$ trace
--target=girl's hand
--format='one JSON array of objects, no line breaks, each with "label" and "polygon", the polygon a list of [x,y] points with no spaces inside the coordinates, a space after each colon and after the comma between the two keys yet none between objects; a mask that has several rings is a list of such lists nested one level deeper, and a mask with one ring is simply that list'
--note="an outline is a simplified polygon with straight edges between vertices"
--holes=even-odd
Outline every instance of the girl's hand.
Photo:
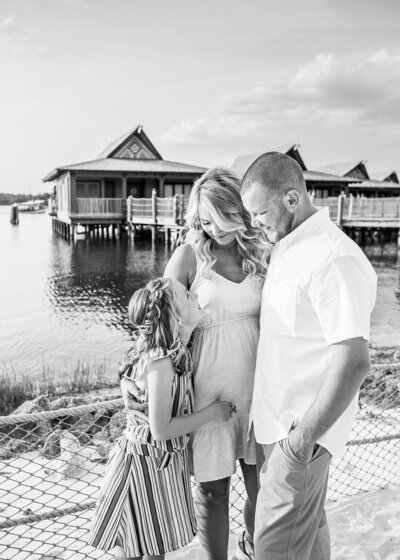
[{"label": "girl's hand", "polygon": [[120,385],[122,395],[126,409],[133,411],[137,417],[143,420],[148,421],[147,413],[148,403],[141,403],[139,399],[142,393],[134,381],[127,377],[122,377]]},{"label": "girl's hand", "polygon": [[215,421],[220,423],[228,421],[236,411],[236,406],[231,403],[232,402],[216,400],[209,406],[212,410],[213,418]]}]

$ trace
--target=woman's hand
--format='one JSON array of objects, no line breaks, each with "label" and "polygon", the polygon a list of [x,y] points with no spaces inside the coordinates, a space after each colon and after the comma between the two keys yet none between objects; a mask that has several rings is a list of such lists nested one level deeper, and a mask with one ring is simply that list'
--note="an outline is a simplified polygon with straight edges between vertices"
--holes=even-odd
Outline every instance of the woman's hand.
[{"label": "woman's hand", "polygon": [[236,411],[236,406],[229,401],[225,401],[215,400],[210,406],[212,413],[214,421],[219,422],[219,423],[228,421]]}]

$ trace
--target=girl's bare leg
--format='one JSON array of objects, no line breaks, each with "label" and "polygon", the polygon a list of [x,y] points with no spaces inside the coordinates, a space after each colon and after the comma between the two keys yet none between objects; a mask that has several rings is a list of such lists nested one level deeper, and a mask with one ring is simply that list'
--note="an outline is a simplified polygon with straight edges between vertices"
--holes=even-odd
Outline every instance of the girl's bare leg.
[{"label": "girl's bare leg", "polygon": [[158,555],[147,555],[136,557],[127,557],[126,553],[124,551],[121,547],[117,547],[113,550],[114,560],[162,560],[166,559],[164,554]]},{"label": "girl's bare leg", "polygon": [[166,559],[164,554],[158,555],[146,555],[138,557],[127,557],[125,553],[122,549],[121,549],[114,551],[114,560],[162,560]]}]

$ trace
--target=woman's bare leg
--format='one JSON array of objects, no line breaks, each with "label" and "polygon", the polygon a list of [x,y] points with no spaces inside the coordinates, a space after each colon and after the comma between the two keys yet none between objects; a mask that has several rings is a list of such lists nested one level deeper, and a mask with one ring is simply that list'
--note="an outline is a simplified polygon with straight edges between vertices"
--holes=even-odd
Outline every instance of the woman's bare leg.
[{"label": "woman's bare leg", "polygon": [[254,542],[254,531],[255,513],[257,496],[259,488],[259,483],[258,470],[256,465],[249,465],[245,463],[243,459],[240,459],[240,464],[243,476],[247,496],[243,513],[246,532],[246,536],[252,546]]},{"label": "woman's bare leg", "polygon": [[229,497],[230,477],[214,481],[198,483],[195,498],[195,506],[199,539],[201,544],[207,553],[208,560],[227,560],[227,556],[229,533]]}]

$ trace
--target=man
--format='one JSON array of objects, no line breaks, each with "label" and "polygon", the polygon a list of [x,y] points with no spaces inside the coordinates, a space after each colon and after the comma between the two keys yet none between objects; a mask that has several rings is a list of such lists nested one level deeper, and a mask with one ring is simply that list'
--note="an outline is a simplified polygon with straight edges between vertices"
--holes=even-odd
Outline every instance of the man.
[{"label": "man", "polygon": [[265,460],[260,476],[260,489],[256,513],[255,550],[257,560],[326,560],[330,558],[329,531],[324,510],[328,473],[331,457],[343,454],[357,406],[358,390],[370,367],[368,344],[370,319],[376,296],[376,274],[359,247],[330,220],[328,209],[317,210],[310,201],[300,166],[292,158],[274,152],[261,155],[247,170],[242,182],[242,198],[254,221],[264,227],[267,237],[274,246],[264,287],[260,323],[260,332],[252,410],[256,439],[263,445]]}]

